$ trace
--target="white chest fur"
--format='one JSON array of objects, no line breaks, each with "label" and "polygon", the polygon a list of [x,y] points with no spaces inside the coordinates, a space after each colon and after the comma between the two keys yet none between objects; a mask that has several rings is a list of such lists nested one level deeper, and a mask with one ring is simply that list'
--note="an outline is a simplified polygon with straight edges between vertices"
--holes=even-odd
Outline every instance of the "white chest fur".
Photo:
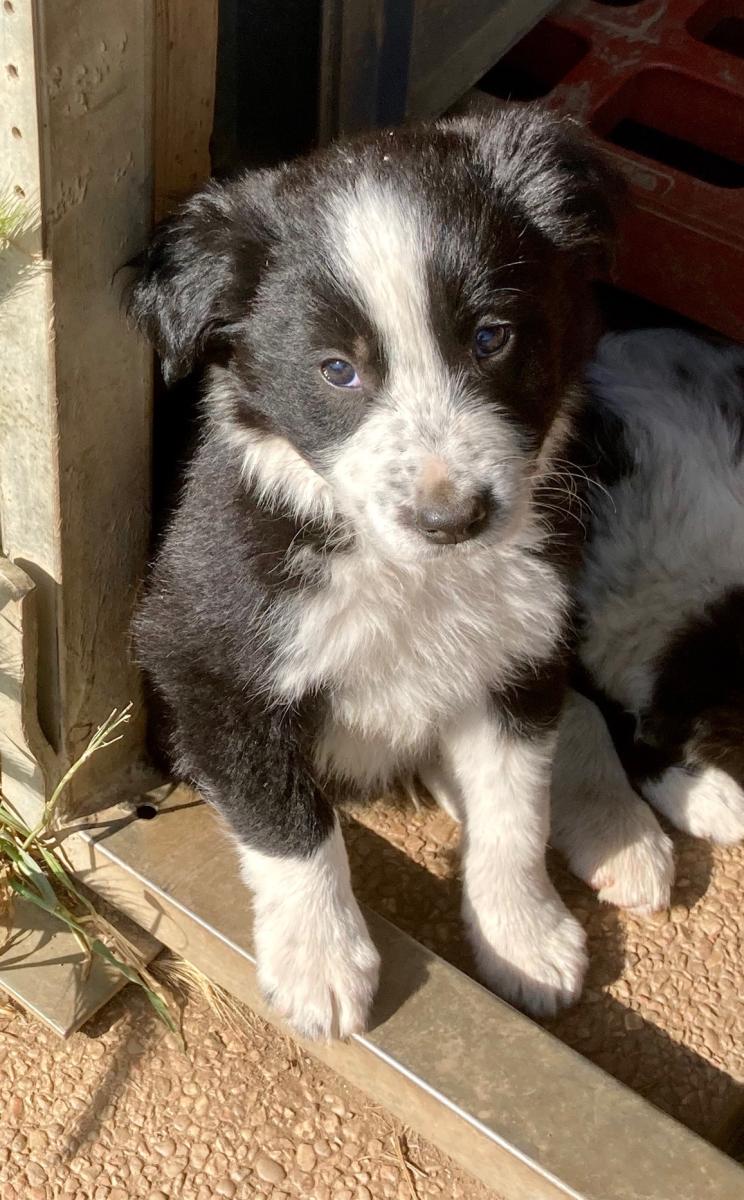
[{"label": "white chest fur", "polygon": [[516,666],[548,657],[561,634],[566,600],[565,590],[553,567],[517,546],[483,546],[442,554],[421,562],[391,563],[359,551],[333,559],[325,586],[314,592],[300,592],[283,605],[278,641],[282,647],[271,687],[274,697],[292,703],[311,690],[324,688],[330,700],[330,719],[317,753],[321,762],[341,774],[371,783],[425,752],[443,723],[486,690],[507,683]]}]

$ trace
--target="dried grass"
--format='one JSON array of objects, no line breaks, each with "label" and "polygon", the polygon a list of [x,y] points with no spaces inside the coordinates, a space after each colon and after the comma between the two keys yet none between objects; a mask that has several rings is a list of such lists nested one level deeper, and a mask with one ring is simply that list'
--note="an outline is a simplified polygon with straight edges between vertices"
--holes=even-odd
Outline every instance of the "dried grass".
[{"label": "dried grass", "polygon": [[[13,897],[18,896],[51,914],[70,930],[90,965],[94,956],[106,962],[132,983],[143,989],[156,1013],[172,1032],[178,1034],[178,1029],[165,996],[139,950],[98,911],[70,876],[61,855],[64,838],[52,836],[57,815],[69,784],[76,774],[93,755],[121,740],[123,727],[131,720],[131,704],[120,713],[115,709],[97,729],[82,754],[61,778],[52,793],[36,826],[30,828],[0,793],[0,917],[7,924],[11,914]],[[8,948],[7,936],[0,952]]]}]

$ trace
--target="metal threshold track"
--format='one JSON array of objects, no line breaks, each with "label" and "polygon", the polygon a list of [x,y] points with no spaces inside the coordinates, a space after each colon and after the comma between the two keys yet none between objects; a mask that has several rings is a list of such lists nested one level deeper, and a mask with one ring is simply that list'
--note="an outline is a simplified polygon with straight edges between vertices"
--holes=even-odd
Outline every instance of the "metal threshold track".
[{"label": "metal threshold track", "polygon": [[[383,959],[383,974],[370,1031],[345,1043],[307,1044],[306,1049],[437,1145],[504,1200],[743,1200],[744,1171],[733,1161],[665,1115],[433,953],[372,912],[365,913]],[[158,813],[151,820],[138,819],[134,806],[117,805],[74,825],[65,845],[71,864],[84,882],[160,941],[269,1020],[274,1019],[257,994],[251,944],[249,897],[239,879],[235,852],[211,811],[184,788],[151,798]]]}]

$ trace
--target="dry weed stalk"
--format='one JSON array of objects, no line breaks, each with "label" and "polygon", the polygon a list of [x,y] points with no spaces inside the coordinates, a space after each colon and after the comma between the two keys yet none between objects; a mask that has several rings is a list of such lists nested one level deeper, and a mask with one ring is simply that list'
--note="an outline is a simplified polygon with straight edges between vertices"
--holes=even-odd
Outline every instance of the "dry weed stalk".
[{"label": "dry weed stalk", "polygon": [[31,829],[0,794],[0,914],[7,916],[13,896],[17,896],[53,915],[70,930],[86,957],[89,967],[94,955],[103,960],[122,974],[127,980],[143,989],[157,1015],[176,1034],[178,1030],[165,999],[138,949],[100,913],[76,884],[64,864],[59,850],[64,838],[52,838],[54,824],[64,794],[74,776],[94,754],[122,739],[121,730],[131,719],[131,704],[120,712],[115,709],[97,729],[83,752],[58,782],[44,808],[40,821]]}]

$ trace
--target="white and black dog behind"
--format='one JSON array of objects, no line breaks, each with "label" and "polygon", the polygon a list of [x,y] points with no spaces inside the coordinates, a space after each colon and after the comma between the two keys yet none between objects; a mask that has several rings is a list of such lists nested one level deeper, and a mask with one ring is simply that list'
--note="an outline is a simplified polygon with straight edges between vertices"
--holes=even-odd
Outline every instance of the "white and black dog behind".
[{"label": "white and black dog behind", "polygon": [[[727,846],[744,839],[744,347],[712,342],[679,330],[644,330],[605,336],[587,374],[591,399],[584,417],[586,446],[598,487],[591,498],[592,520],[578,587],[580,672],[576,680],[584,694],[580,733],[576,716],[565,718],[555,788],[597,787],[588,758],[616,775],[619,765],[614,755],[598,753],[593,737],[607,738],[592,699],[604,715],[627,776],[636,791],[680,830]],[[568,739],[566,725],[573,719],[578,736]],[[559,819],[572,811],[567,796]],[[635,886],[625,873],[625,888]]]},{"label": "white and black dog behind", "polygon": [[[204,433],[136,621],[137,652],[168,715],[173,764],[227,819],[238,845],[244,878],[253,891],[259,981],[279,1012],[306,1036],[350,1035],[364,1027],[376,985],[379,959],[351,890],[346,853],[331,798],[332,784],[368,791],[416,774],[464,816],[464,914],[482,976],[502,995],[536,1013],[550,1013],[580,992],[586,959],[583,930],[558,897],[546,871],[551,768],[566,680],[574,578],[583,531],[570,441],[583,397],[582,377],[596,337],[590,279],[611,248],[620,184],[611,167],[564,122],[524,107],[486,121],[464,118],[369,136],[283,167],[208,185],[155,232],[130,309],[159,351],[167,381],[204,366]],[[595,881],[619,849],[602,821],[582,821],[573,807],[561,839],[574,869]],[[640,853],[654,858],[657,877],[670,873],[666,838],[651,827]],[[654,900],[635,894],[624,899],[640,908]]]}]

